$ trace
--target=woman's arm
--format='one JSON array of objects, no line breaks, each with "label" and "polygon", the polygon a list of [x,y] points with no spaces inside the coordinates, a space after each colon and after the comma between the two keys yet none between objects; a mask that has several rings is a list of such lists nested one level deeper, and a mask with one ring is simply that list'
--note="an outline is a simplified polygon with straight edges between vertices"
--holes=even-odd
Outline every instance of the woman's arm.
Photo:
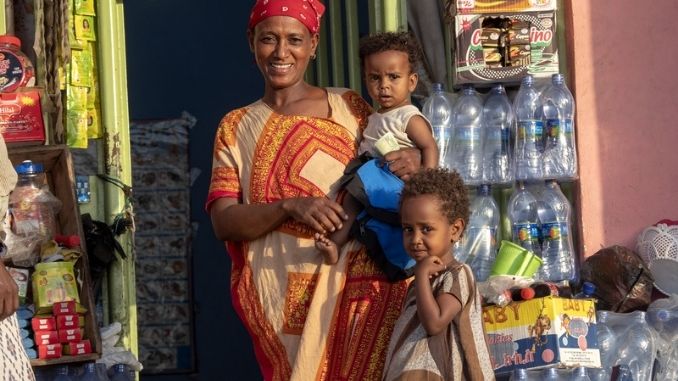
[{"label": "woman's arm", "polygon": [[456,297],[448,293],[443,293],[435,298],[431,285],[430,279],[443,272],[445,268],[438,257],[427,257],[416,265],[415,274],[415,280],[417,307],[417,313],[420,321],[429,335],[434,336],[442,333],[461,310],[461,303]]},{"label": "woman's arm", "polygon": [[318,232],[324,234],[340,229],[347,217],[340,204],[323,197],[304,197],[302,198],[292,198],[265,204],[251,204],[247,205],[239,204],[237,200],[232,198],[221,198],[214,201],[210,209],[210,214],[214,231],[218,239],[224,241],[251,241],[277,228],[290,217],[306,224]]}]

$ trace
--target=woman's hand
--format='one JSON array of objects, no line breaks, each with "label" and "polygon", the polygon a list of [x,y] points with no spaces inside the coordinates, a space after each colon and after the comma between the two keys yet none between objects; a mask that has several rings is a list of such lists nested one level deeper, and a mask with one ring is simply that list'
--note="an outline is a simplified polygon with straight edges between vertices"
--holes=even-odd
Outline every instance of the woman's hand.
[{"label": "woman's hand", "polygon": [[327,234],[333,232],[342,228],[344,222],[348,217],[341,205],[325,197],[303,197],[299,198],[294,198],[283,200],[282,208],[286,211],[287,215],[299,222],[306,224],[321,234]]},{"label": "woman's hand", "polygon": [[423,279],[431,279],[436,277],[446,269],[446,268],[442,261],[439,257],[429,256],[418,262],[417,263],[415,269],[415,277]]},{"label": "woman's hand", "polygon": [[399,150],[387,153],[384,157],[384,161],[388,163],[388,167],[390,171],[404,181],[408,180],[409,178],[421,168],[421,154],[418,148],[403,148]]}]

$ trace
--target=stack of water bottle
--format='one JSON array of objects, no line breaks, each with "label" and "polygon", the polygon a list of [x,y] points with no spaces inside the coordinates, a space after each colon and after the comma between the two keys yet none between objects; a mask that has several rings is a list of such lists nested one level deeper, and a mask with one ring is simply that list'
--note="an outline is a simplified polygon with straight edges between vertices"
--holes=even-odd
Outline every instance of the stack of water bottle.
[{"label": "stack of water bottle", "polygon": [[35,368],[36,381],[132,381],[136,379],[136,375],[134,369],[125,364],[116,364],[107,370],[105,363],[87,363],[81,366],[75,366],[61,365],[51,368]]},{"label": "stack of water bottle", "polygon": [[508,186],[516,182],[516,189],[509,202],[509,218],[511,222],[512,240],[542,257],[544,264],[538,278],[551,281],[574,280],[576,273],[570,230],[570,204],[555,180],[565,181],[577,178],[577,159],[574,134],[574,100],[564,81],[563,74],[554,74],[550,85],[540,94],[531,76],[525,76],[512,104],[500,83],[493,87],[484,101],[471,85],[464,87],[457,101],[453,104],[443,91],[442,85],[434,84],[431,95],[424,104],[423,111],[431,123],[440,154],[440,165],[457,171],[468,185],[477,186],[477,196],[471,204],[471,214],[466,232],[458,249],[458,260],[469,263],[479,281],[487,280],[496,255],[500,216],[498,205],[492,196],[491,186]]}]

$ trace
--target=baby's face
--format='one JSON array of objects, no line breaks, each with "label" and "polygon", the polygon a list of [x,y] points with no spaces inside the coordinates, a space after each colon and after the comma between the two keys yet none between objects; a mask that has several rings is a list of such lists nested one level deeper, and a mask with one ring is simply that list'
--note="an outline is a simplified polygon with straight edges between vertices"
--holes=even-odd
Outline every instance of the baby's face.
[{"label": "baby's face", "polygon": [[412,73],[407,53],[393,50],[389,50],[372,54],[364,58],[364,67],[366,87],[371,98],[380,104],[379,112],[385,112],[406,105],[410,104],[410,93],[415,89],[417,82],[417,75]]}]

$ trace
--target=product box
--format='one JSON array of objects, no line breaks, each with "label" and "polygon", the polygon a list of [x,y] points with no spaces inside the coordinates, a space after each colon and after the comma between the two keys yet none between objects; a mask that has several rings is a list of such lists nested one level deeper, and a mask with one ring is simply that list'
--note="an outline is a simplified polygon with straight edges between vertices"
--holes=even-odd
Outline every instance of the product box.
[{"label": "product box", "polygon": [[68,329],[58,330],[59,342],[64,343],[66,343],[74,341],[78,341],[82,340],[83,336],[83,333],[81,329],[77,328],[73,329]]},{"label": "product box", "polygon": [[38,359],[49,359],[60,358],[62,355],[62,344],[50,344],[46,345],[38,345]]},{"label": "product box", "polygon": [[36,344],[41,345],[56,344],[60,343],[58,333],[55,329],[51,331],[34,331],[34,340]]},{"label": "product box", "polygon": [[79,355],[88,354],[92,352],[91,344],[89,340],[82,340],[80,341],[73,341],[68,343],[63,346],[63,353],[67,355]]},{"label": "product box", "polygon": [[41,317],[35,317],[31,319],[31,326],[34,331],[49,331],[57,329],[56,324],[55,318],[52,316],[45,316]]},{"label": "product box", "polygon": [[489,85],[495,83],[518,84],[526,74],[530,74],[536,77],[548,77],[559,72],[559,63],[556,33],[556,10],[541,12],[478,14],[465,14],[455,16],[454,35],[453,67],[454,71],[453,81],[455,86],[464,84]]},{"label": "product box", "polygon": [[63,315],[56,315],[56,325],[58,330],[80,328],[79,315],[75,314],[67,314]]},{"label": "product box", "polygon": [[557,0],[448,0],[449,4],[447,8],[450,12],[450,16],[454,16],[460,14],[483,14],[509,12],[514,13],[518,12],[543,11],[555,10],[557,6]]},{"label": "product box", "polygon": [[580,366],[595,368],[601,367],[600,352],[598,348],[594,299],[572,299],[549,296],[520,302],[513,302],[503,308],[495,305],[483,307],[484,328],[487,336],[491,360],[496,374],[508,373],[517,368],[538,368],[556,366],[565,366],[569,367]]},{"label": "product box", "polygon": [[45,140],[45,131],[40,100],[40,91],[36,89],[7,93],[0,93],[0,132],[8,144],[17,143],[31,143],[42,144]]},{"label": "product box", "polygon": [[74,299],[70,301],[65,301],[54,303],[52,306],[52,312],[55,316],[62,315],[69,315],[76,314],[77,310],[77,304]]},{"label": "product box", "polygon": [[18,289],[19,299],[20,304],[23,304],[25,301],[27,293],[29,276],[29,269],[23,269],[11,267],[6,267],[9,273],[12,277],[17,285]]}]

